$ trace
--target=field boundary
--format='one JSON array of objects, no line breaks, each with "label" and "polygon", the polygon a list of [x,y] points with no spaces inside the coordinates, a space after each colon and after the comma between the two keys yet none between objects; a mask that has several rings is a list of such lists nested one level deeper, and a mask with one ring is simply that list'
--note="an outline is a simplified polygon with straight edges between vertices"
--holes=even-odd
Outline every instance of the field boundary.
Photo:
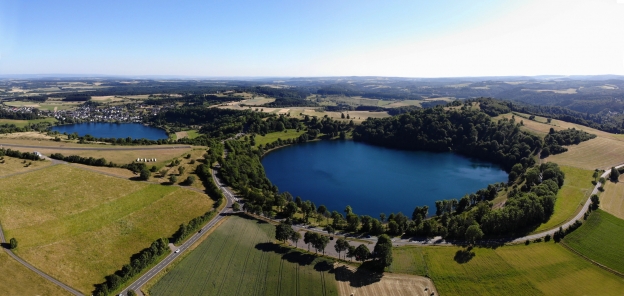
[{"label": "field boundary", "polygon": [[619,277],[624,278],[624,274],[621,273],[604,265],[593,260],[587,257],[566,244],[563,241],[559,243],[563,246],[563,247],[577,255],[581,257],[587,261],[601,268],[606,271],[611,273]]}]

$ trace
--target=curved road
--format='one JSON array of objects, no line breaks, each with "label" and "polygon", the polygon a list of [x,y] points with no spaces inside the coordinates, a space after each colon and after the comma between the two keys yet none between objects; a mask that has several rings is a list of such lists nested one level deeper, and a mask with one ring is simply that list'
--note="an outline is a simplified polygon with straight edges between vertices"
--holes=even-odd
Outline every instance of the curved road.
[{"label": "curved road", "polygon": [[[44,278],[50,281],[64,289],[73,295],[82,296],[83,294],[76,290],[59,281],[45,273],[39,270],[13,253],[10,249],[4,249],[11,257],[26,267],[39,275]],[[0,240],[2,243],[6,243],[5,237],[4,237],[2,229],[0,224]]]},{"label": "curved road", "polygon": [[184,243],[178,247],[179,253],[173,252],[151,269],[122,291],[121,295],[127,295],[128,290],[134,290],[139,295],[144,295],[140,290],[143,285],[161,271],[198,240],[203,235],[225,217],[227,216],[227,213],[231,212],[231,207],[235,199],[233,194],[220,182],[216,176],[215,171],[211,169],[213,179],[215,183],[223,192],[226,198],[226,205],[218,214],[215,218],[214,218],[201,229],[201,233],[196,233],[192,236]]}]

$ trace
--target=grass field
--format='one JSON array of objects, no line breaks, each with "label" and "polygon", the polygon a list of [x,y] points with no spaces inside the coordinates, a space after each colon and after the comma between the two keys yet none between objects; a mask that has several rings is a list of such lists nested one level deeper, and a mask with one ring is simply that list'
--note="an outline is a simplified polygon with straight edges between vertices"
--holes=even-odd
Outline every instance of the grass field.
[{"label": "grass field", "polygon": [[561,246],[551,243],[533,243],[528,246],[522,245],[506,246],[495,249],[479,248],[471,249],[474,255],[470,260],[468,256],[457,256],[462,249],[455,247],[407,247],[395,248],[392,270],[396,272],[423,275],[428,273],[435,284],[440,295],[620,295],[624,289],[624,280],[588,262]]},{"label": "grass field", "polygon": [[286,254],[279,253],[272,242],[274,226],[254,220],[234,216],[229,218],[192,252],[156,283],[150,290],[151,296],[162,295],[337,295],[337,287],[333,276],[328,274],[325,261],[314,256],[294,252]]},{"label": "grass field", "polygon": [[0,272],[3,276],[0,279],[0,289],[3,295],[72,295],[64,290],[28,269],[16,261],[3,251],[0,250]]},{"label": "grass field", "polygon": [[594,187],[594,186],[591,182],[593,179],[593,170],[586,170],[573,167],[564,166],[560,166],[561,170],[565,173],[565,180],[564,184],[560,189],[557,196],[554,213],[546,223],[540,225],[534,232],[538,232],[556,227],[565,222],[576,214],[582,207],[586,201]]},{"label": "grass field", "polygon": [[19,243],[18,254],[33,265],[84,293],[91,292],[93,284],[102,282],[104,277],[127,263],[131,255],[148,246],[158,237],[168,237],[174,233],[180,224],[204,213],[212,207],[212,200],[205,195],[178,187],[156,185],[119,179],[65,165],[57,165],[26,174],[0,179],[0,187],[3,191],[0,197],[0,219],[7,237],[15,237]]},{"label": "grass field", "polygon": [[269,133],[264,136],[258,135],[255,136],[256,146],[261,145],[265,145],[269,143],[271,143],[279,139],[285,140],[288,139],[294,139],[299,137],[300,135],[305,133],[305,131],[301,131],[297,132],[296,130],[292,129],[293,130],[288,130],[285,132],[277,132]]},{"label": "grass field", "polygon": [[54,123],[58,121],[54,118],[45,118],[45,119],[25,120],[2,119],[0,119],[0,124],[14,124],[18,127],[23,127],[27,126],[31,124],[34,124],[42,122],[47,122]]},{"label": "grass field", "polygon": [[619,183],[614,183],[609,181],[604,185],[605,191],[600,194],[600,208],[605,211],[621,219],[624,219],[624,176],[620,176]]},{"label": "grass field", "polygon": [[578,252],[591,259],[608,267],[618,271],[624,273],[624,234],[624,220],[618,218],[601,210],[597,210],[591,214],[587,221],[579,228],[565,237],[563,241],[564,243]]},{"label": "grass field", "polygon": [[4,156],[4,164],[0,159],[0,177],[2,177],[13,174],[17,173],[21,173],[29,171],[43,167],[53,164],[49,161],[33,161],[27,160],[26,162],[32,164],[27,167],[23,159],[14,158],[12,157]]}]

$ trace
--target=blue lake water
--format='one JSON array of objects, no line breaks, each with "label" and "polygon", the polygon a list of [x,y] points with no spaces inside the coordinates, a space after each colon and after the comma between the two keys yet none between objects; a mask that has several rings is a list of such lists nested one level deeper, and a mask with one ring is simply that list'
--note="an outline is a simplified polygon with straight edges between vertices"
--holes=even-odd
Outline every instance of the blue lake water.
[{"label": "blue lake water", "polygon": [[323,204],[331,211],[335,210],[341,213],[348,204],[356,214],[365,214],[377,218],[381,212],[386,214],[402,212],[410,218],[415,206],[429,205],[429,215],[435,214],[435,200],[461,198],[466,194],[473,193],[489,184],[506,181],[508,174],[497,165],[464,157],[453,153],[435,153],[419,151],[407,151],[390,149],[352,141],[319,141],[282,148],[269,153],[261,160],[268,178],[279,188],[280,192],[286,191],[305,200],[311,200],[318,206]]},{"label": "blue lake water", "polygon": [[168,137],[166,133],[163,129],[147,126],[139,123],[81,123],[77,124],[65,125],[51,127],[51,130],[63,133],[71,134],[75,132],[80,136],[84,136],[88,134],[96,138],[125,138],[130,137],[133,139],[139,139],[143,138],[151,140],[167,139]]}]

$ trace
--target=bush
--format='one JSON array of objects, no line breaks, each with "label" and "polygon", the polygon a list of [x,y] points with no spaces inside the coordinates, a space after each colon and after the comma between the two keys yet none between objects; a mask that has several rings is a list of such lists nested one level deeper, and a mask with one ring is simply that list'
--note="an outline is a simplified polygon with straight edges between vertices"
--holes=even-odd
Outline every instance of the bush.
[{"label": "bush", "polygon": [[11,238],[10,241],[10,249],[16,249],[18,245],[17,240],[15,238]]},{"label": "bush", "polygon": [[548,234],[544,237],[544,241],[547,242],[549,242],[551,240],[551,236],[552,235]]},{"label": "bush", "polygon": [[189,186],[193,184],[194,183],[196,179],[195,176],[188,176],[186,180],[185,179],[184,184]]}]

